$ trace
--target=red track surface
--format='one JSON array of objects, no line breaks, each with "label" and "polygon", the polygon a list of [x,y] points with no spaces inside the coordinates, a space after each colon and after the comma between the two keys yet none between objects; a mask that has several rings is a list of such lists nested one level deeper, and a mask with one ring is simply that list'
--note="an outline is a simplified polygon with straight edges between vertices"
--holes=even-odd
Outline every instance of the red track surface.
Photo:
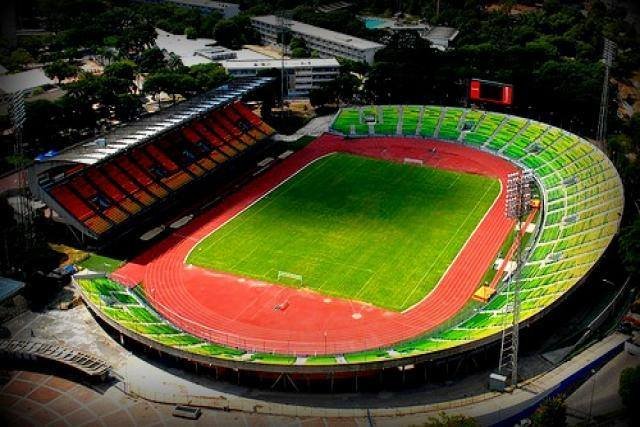
[{"label": "red track surface", "polygon": [[[403,313],[392,312],[354,301],[327,298],[322,295],[185,265],[185,257],[194,245],[284,180],[318,157],[337,151],[401,161],[405,158],[421,159],[427,164],[445,169],[483,174],[499,178],[505,183],[507,174],[515,170],[515,166],[502,159],[458,144],[405,138],[381,138],[346,140],[336,136],[325,135],[265,173],[186,226],[166,238],[116,271],[113,277],[127,283],[143,283],[156,309],[178,326],[195,335],[221,343],[250,350],[295,354],[337,354],[385,346],[414,337],[439,325],[457,313],[469,299],[515,223],[504,216],[504,191],[499,197],[435,289],[419,303]],[[289,302],[285,310],[274,310],[274,305]]]}]

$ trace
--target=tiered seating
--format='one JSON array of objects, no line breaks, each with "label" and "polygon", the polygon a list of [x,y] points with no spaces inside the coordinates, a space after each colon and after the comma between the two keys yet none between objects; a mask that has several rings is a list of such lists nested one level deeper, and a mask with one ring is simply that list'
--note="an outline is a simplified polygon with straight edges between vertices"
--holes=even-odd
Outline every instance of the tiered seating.
[{"label": "tiered seating", "polygon": [[429,106],[424,106],[423,114],[420,128],[419,129],[420,135],[427,137],[433,137],[439,124],[442,112],[443,109]]},{"label": "tiered seating", "polygon": [[437,136],[439,138],[451,140],[457,140],[461,132],[461,125],[460,120],[463,116],[464,110],[459,108],[446,108],[445,111],[444,116],[441,121],[441,122]]},{"label": "tiered seating", "polygon": [[47,191],[70,215],[83,224],[96,235],[103,234],[115,226],[144,211],[186,185],[214,170],[219,165],[236,156],[242,151],[273,134],[273,130],[241,103],[235,103],[200,120],[190,123],[187,127],[167,133],[160,138],[134,147],[130,151],[117,154],[104,162],[82,168],[75,167],[74,173],[67,173],[62,180],[48,184]]},{"label": "tiered seating", "polygon": [[397,135],[397,129],[399,116],[398,107],[396,106],[385,106],[383,107],[379,107],[378,116],[382,116],[382,120],[377,122],[374,126],[375,133],[381,135]]},{"label": "tiered seating", "polygon": [[247,106],[240,102],[236,102],[230,107],[239,113],[247,122],[251,124],[259,130],[266,137],[272,136],[275,132],[275,130],[265,122],[253,113]]},{"label": "tiered seating", "polygon": [[484,115],[482,119],[475,127],[474,131],[466,133],[464,140],[468,143],[478,145],[485,143],[491,137],[492,137],[505,118],[505,116],[501,114],[497,114],[488,112]]},{"label": "tiered seating", "polygon": [[[420,135],[484,146],[509,158],[515,163],[533,170],[542,185],[543,200],[543,220],[538,230],[539,235],[522,270],[521,289],[521,320],[528,319],[554,302],[586,275],[607,247],[618,228],[623,205],[622,186],[614,167],[603,154],[586,141],[560,129],[522,118],[489,112],[479,117],[480,112],[455,108],[424,106]],[[498,293],[485,306],[456,327],[443,330],[431,336],[393,347],[395,357],[440,350],[496,334],[509,324],[512,314],[506,309],[511,293],[506,289],[499,289]],[[362,352],[344,356],[349,362],[382,360],[391,357],[383,353]],[[332,129],[338,132],[350,129],[357,116],[340,111],[340,123]],[[415,116],[420,107],[412,107],[408,125],[400,124],[404,135],[413,135]]]},{"label": "tiered seating", "polygon": [[[603,154],[586,141],[576,136],[541,123],[507,115],[462,109],[427,106],[405,107],[400,115],[397,106],[342,108],[332,126],[333,131],[351,135],[388,134],[392,128],[408,136],[418,135],[461,142],[491,150],[509,158],[518,165],[532,169],[541,185],[543,203],[540,225],[521,273],[521,319],[526,320],[554,303],[586,274],[600,257],[617,231],[623,204],[622,186],[614,167]],[[146,307],[143,294],[132,295],[107,279],[78,281],[85,297],[101,309],[106,316],[133,331],[157,342],[197,354],[260,363],[323,365],[373,362],[439,351],[499,334],[511,322],[512,314],[509,310],[510,290],[501,287],[490,301],[453,327],[445,326],[422,337],[384,349],[378,349],[336,356],[312,356],[305,359],[254,352],[249,354],[200,340],[177,329]],[[52,190],[78,218],[102,218],[101,214],[70,189],[56,187]],[[202,145],[206,132],[195,127],[182,131],[186,141],[194,146]],[[241,129],[237,116],[232,113],[225,115],[236,128]],[[211,148],[224,144],[223,135],[217,137]],[[372,115],[376,122],[371,125],[364,119]],[[242,107],[233,109],[243,119]],[[233,129],[226,127],[227,133],[234,138]]]},{"label": "tiered seating", "polygon": [[415,135],[418,125],[422,111],[422,106],[404,106],[403,109],[402,134],[407,135]]},{"label": "tiered seating", "polygon": [[160,344],[181,349],[192,353],[228,359],[236,359],[242,357],[245,352],[222,346],[212,344],[178,329],[168,323],[148,307],[143,291],[138,287],[132,292],[115,282],[105,277],[78,276],[75,281],[84,298],[108,318],[112,321],[134,332]]}]

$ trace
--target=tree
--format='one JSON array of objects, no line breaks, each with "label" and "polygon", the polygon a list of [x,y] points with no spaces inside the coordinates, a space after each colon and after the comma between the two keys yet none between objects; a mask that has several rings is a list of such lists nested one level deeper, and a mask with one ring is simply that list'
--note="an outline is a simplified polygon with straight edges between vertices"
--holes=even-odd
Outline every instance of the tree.
[{"label": "tree", "polygon": [[58,83],[68,78],[76,76],[80,70],[77,66],[65,61],[58,60],[44,67],[44,71],[47,77],[57,80]]},{"label": "tree", "polygon": [[295,48],[291,50],[291,57],[294,58],[305,58],[309,57],[310,54],[309,53],[306,49],[300,48]]},{"label": "tree", "polygon": [[636,274],[640,273],[640,217],[636,217],[632,223],[622,229],[620,239],[620,250],[622,259],[627,269],[630,274]]},{"label": "tree", "polygon": [[443,412],[437,417],[430,417],[427,422],[422,425],[425,427],[475,427],[479,425],[473,418],[462,415],[448,415]]},{"label": "tree", "polygon": [[637,410],[640,404],[640,366],[625,368],[620,375],[618,392],[624,405],[629,411],[630,414],[634,414],[633,417],[637,419]]},{"label": "tree", "polygon": [[196,39],[198,35],[197,31],[194,27],[190,26],[185,28],[185,35],[187,39]]},{"label": "tree", "polygon": [[259,37],[252,25],[248,15],[242,14],[230,19],[222,19],[216,23],[213,35],[217,42],[223,46],[233,49],[239,49],[244,44],[250,44],[259,42]]},{"label": "tree", "polygon": [[136,95],[132,94],[120,94],[117,95],[113,104],[114,110],[114,116],[121,121],[132,121],[138,117],[142,111],[140,98]]},{"label": "tree", "polygon": [[112,63],[108,65],[104,69],[104,76],[125,80],[131,82],[135,79],[138,67],[136,63],[130,60],[124,59]]},{"label": "tree", "polygon": [[136,62],[138,63],[141,72],[146,73],[151,73],[156,72],[166,67],[167,67],[167,62],[163,53],[158,47],[155,47],[150,49],[144,50],[138,57]]},{"label": "tree", "polygon": [[20,71],[24,69],[27,64],[34,62],[34,59],[30,53],[26,50],[22,48],[15,49],[17,50],[12,51],[8,59],[7,67],[13,71]]},{"label": "tree", "polygon": [[535,411],[531,418],[532,426],[537,427],[563,427],[567,425],[566,418],[566,408],[564,396],[560,395],[552,398],[545,399]]},{"label": "tree", "polygon": [[174,104],[176,101],[177,94],[190,95],[198,92],[196,80],[187,74],[176,71],[162,71],[157,73],[151,74],[145,79],[144,86],[144,92],[155,96],[158,93],[164,92],[172,96]]},{"label": "tree", "polygon": [[220,64],[214,63],[208,63],[204,64],[197,64],[190,67],[188,73],[195,81],[195,83],[199,91],[207,91],[219,86],[223,83],[228,80],[229,76],[227,74],[225,69]]},{"label": "tree", "polygon": [[305,58],[309,57],[310,53],[306,43],[303,39],[293,37],[289,45],[290,52],[292,58]]},{"label": "tree", "polygon": [[336,90],[335,84],[330,83],[325,83],[318,87],[314,88],[309,91],[309,100],[312,106],[317,107],[325,106],[329,104],[335,104],[337,96],[336,95]]},{"label": "tree", "polygon": [[61,138],[60,133],[66,124],[63,114],[63,110],[59,103],[47,100],[41,99],[26,103],[26,110],[25,137],[33,146],[35,152],[44,152],[54,147],[60,142]]}]

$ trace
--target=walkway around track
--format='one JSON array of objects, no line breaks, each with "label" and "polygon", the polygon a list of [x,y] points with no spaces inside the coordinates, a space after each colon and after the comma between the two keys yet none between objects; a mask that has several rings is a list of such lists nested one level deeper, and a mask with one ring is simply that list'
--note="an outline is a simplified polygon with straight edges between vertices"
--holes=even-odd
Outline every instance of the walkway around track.
[{"label": "walkway around track", "polygon": [[[481,425],[515,425],[520,419],[528,417],[545,398],[570,391],[620,353],[628,336],[617,332],[588,348],[568,361],[545,373],[520,383],[517,389],[505,393],[490,392],[437,403],[379,408],[350,407],[341,402],[333,406],[307,406],[291,403],[276,403],[254,397],[225,395],[167,372],[152,368],[153,376],[144,363],[128,369],[127,388],[131,393],[152,401],[161,403],[184,404],[257,414],[305,417],[325,417],[329,419],[364,418],[370,413],[376,425],[421,425],[430,417],[436,417],[443,412],[449,415],[461,414],[475,418]],[[164,385],[160,390],[156,385],[160,382]]]},{"label": "walkway around track", "polygon": [[[350,140],[331,135],[325,135],[274,167],[183,228],[174,233],[116,271],[114,277],[128,284],[143,283],[155,308],[177,326],[204,339],[250,350],[294,354],[337,354],[387,346],[415,337],[442,324],[458,313],[469,300],[515,223],[504,216],[504,191],[500,195],[434,290],[419,303],[403,313],[392,312],[358,302],[326,297],[310,291],[303,291],[185,265],[184,260],[194,245],[315,159],[334,152],[343,152],[399,161],[410,158],[423,160],[425,164],[445,169],[488,175],[501,179],[504,186],[507,174],[514,171],[516,167],[503,159],[462,145],[414,138],[377,138]],[[285,311],[273,311],[274,304],[287,300],[289,304]]]}]

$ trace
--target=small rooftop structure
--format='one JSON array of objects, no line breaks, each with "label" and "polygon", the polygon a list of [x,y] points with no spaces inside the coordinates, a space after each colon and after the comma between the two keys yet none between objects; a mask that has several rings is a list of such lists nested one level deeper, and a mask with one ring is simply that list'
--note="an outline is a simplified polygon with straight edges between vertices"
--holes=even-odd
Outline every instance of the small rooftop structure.
[{"label": "small rooftop structure", "polygon": [[429,29],[426,34],[425,38],[431,43],[433,47],[440,50],[444,50],[448,49],[451,42],[458,36],[459,32],[456,28],[440,26],[434,26]]}]

